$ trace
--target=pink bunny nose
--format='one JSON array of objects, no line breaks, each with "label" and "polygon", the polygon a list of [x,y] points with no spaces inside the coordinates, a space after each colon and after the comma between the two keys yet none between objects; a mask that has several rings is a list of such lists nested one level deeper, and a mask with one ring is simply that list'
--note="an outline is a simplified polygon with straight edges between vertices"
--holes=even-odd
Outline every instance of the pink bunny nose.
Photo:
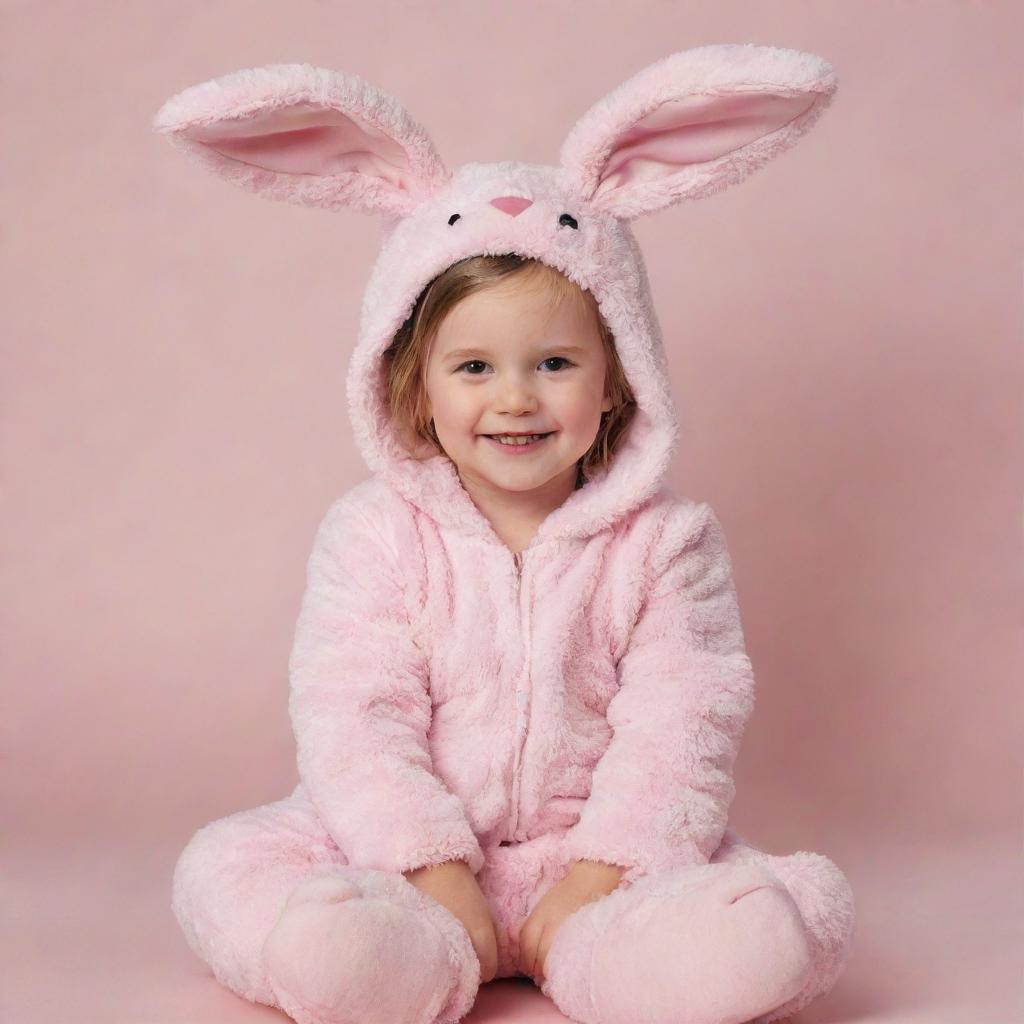
[{"label": "pink bunny nose", "polygon": [[504,212],[512,216],[516,216],[532,205],[533,201],[524,197],[516,196],[503,196],[491,200],[491,205]]}]

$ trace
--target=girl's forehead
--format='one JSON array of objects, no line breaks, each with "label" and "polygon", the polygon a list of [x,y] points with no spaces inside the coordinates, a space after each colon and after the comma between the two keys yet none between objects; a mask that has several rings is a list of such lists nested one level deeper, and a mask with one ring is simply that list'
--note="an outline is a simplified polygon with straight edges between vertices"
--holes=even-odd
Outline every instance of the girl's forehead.
[{"label": "girl's forehead", "polygon": [[515,338],[522,334],[534,334],[548,325],[554,325],[563,331],[569,328],[583,328],[596,323],[596,315],[581,291],[569,294],[534,284],[512,288],[504,284],[483,288],[459,300],[446,315],[439,326],[439,338],[444,338],[479,327],[484,327],[502,337]]}]

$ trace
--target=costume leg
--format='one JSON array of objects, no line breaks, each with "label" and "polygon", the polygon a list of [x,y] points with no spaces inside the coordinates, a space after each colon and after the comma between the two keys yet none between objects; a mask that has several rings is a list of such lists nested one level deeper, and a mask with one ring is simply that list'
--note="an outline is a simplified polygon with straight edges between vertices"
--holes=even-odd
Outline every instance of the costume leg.
[{"label": "costume leg", "polygon": [[471,1010],[479,984],[480,965],[465,928],[445,907],[410,884],[402,875],[353,867],[326,832],[301,786],[287,799],[225,817],[200,828],[180,855],[174,872],[172,908],[192,950],[209,965],[218,981],[245,999],[281,1008],[300,1024],[452,1024]]},{"label": "costume leg", "polygon": [[[808,863],[783,865],[781,874],[774,869],[789,858],[773,858],[745,845],[734,835],[711,863],[646,877],[582,908],[563,922],[549,950],[541,988],[565,1014],[585,1024],[741,1024],[767,1013],[772,1020],[822,990],[823,934],[813,930],[821,920],[820,910],[831,899],[834,913],[844,913],[849,888],[833,888],[828,896],[819,888],[826,880],[834,886],[846,880],[823,871],[808,870]],[[847,920],[830,919],[829,928],[846,942]],[[796,881],[799,901],[783,879]],[[802,906],[815,910],[805,922]]]}]

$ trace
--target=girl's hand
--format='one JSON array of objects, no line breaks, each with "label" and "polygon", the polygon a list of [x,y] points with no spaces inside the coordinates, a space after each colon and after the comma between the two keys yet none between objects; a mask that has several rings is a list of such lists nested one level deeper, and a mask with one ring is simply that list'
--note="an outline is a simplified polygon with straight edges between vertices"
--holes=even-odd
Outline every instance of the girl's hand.
[{"label": "girl's hand", "polygon": [[475,876],[465,861],[449,861],[441,864],[425,867],[402,873],[409,882],[449,910],[465,927],[480,963],[480,983],[489,982],[494,978],[497,968],[497,941],[494,922],[488,905]]},{"label": "girl's hand", "polygon": [[530,977],[539,985],[543,977],[547,954],[556,933],[564,919],[586,904],[603,897],[616,889],[624,872],[622,867],[591,861],[575,861],[564,878],[553,886],[540,900],[520,929],[518,969],[524,974]]}]

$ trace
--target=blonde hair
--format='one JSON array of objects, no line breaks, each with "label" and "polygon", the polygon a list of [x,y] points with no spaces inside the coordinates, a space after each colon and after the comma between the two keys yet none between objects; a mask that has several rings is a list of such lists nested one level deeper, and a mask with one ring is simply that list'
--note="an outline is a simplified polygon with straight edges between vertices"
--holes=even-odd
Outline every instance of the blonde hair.
[{"label": "blonde hair", "polygon": [[607,469],[638,407],[616,351],[613,335],[605,323],[594,296],[545,263],[513,254],[473,256],[455,263],[431,281],[421,292],[411,313],[383,354],[388,368],[388,398],[393,425],[413,454],[425,449],[424,458],[444,453],[429,415],[424,379],[427,354],[444,318],[463,298],[500,281],[514,278],[524,285],[536,284],[546,289],[554,302],[571,301],[594,313],[606,356],[606,391],[611,399],[612,409],[602,413],[601,423],[591,448],[578,461],[578,487],[598,468]]}]

